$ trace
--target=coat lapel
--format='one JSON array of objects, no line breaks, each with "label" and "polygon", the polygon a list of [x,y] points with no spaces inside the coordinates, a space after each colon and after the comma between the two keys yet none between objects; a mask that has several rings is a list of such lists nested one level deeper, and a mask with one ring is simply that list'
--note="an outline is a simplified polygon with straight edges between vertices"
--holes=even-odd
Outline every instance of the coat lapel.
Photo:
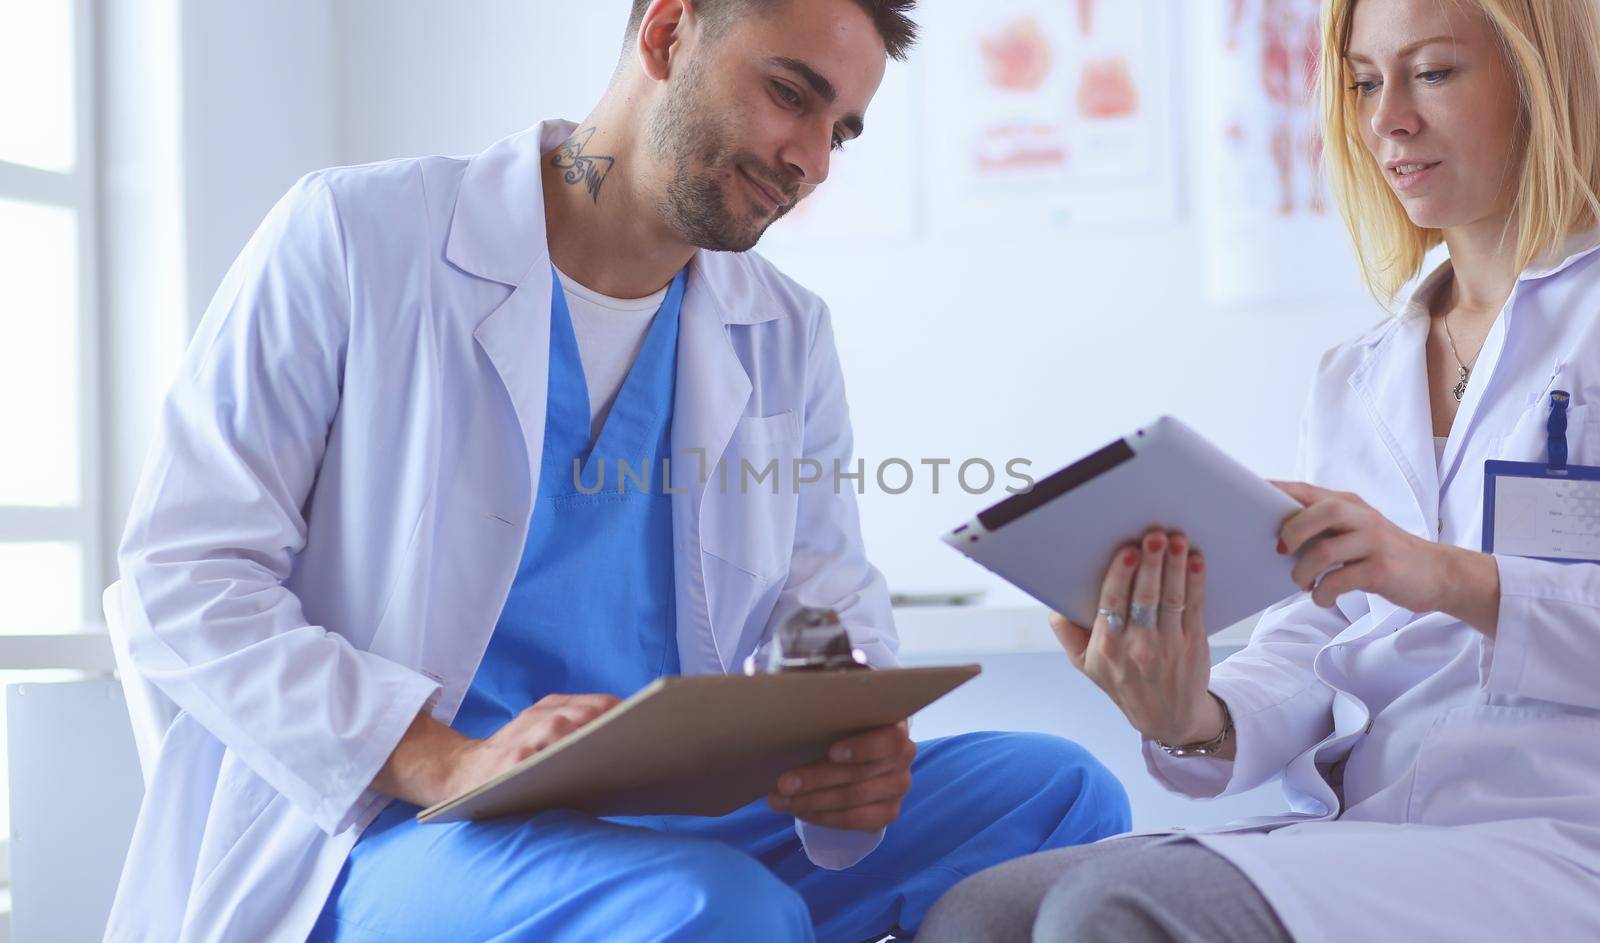
[{"label": "coat lapel", "polygon": [[516,416],[529,473],[530,489],[524,505],[530,513],[538,485],[547,402],[552,281],[539,167],[542,152],[569,136],[574,126],[563,122],[548,122],[495,144],[468,163],[451,221],[445,257],[462,271],[513,288],[509,296],[477,324],[473,334],[510,398]]},{"label": "coat lapel", "polygon": [[747,406],[752,390],[751,380],[732,346],[727,324],[737,319],[725,302],[707,267],[714,262],[702,251],[691,264],[681,316],[672,433],[672,482],[679,491],[673,495],[678,601],[680,660],[687,673],[694,666],[716,665],[726,672],[735,656],[731,646],[721,646],[711,619],[702,557],[701,516],[709,482],[717,480],[716,468]]},{"label": "coat lapel", "polygon": [[[1430,323],[1426,316],[1413,313],[1405,316],[1363,351],[1362,363],[1348,380],[1392,465],[1392,471],[1411,500],[1394,507],[1379,507],[1399,523],[1432,538],[1437,532],[1440,481],[1433,451],[1433,435],[1425,356],[1425,346]],[[1393,488],[1385,487],[1384,493],[1395,493]]]},{"label": "coat lapel", "polygon": [[[1430,322],[1426,314],[1411,313],[1403,316],[1392,328],[1363,350],[1363,359],[1348,380],[1381,446],[1381,457],[1371,468],[1378,478],[1371,489],[1359,485],[1362,496],[1393,522],[1431,540],[1438,532],[1440,482],[1435,455],[1425,356],[1425,348]],[[1339,641],[1348,642],[1370,635],[1388,623],[1398,607],[1377,595],[1367,594],[1368,613],[1341,634]]]},{"label": "coat lapel", "polygon": [[531,513],[532,495],[538,492],[548,395],[551,282],[549,277],[540,278],[536,270],[497,308],[479,324],[473,334],[507,391],[516,415],[528,468],[530,487],[526,509]]}]

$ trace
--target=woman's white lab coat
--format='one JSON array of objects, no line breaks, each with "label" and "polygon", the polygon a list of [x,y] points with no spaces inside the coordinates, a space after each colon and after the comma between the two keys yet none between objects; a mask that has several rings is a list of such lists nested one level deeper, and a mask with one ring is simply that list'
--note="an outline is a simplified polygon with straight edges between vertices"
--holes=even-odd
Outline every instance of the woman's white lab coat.
[{"label": "woman's white lab coat", "polygon": [[[1299,943],[1369,940],[1511,941],[1600,940],[1600,566],[1551,563],[1499,556],[1502,603],[1494,641],[1448,615],[1405,611],[1374,595],[1349,593],[1326,611],[1301,595],[1265,615],[1247,647],[1215,668],[1212,689],[1228,703],[1238,731],[1234,761],[1171,758],[1145,744],[1150,770],[1168,788],[1197,798],[1237,793],[1280,777],[1295,817],[1251,823],[1259,830],[1196,836],[1251,877]],[[1425,300],[1448,272],[1429,277],[1399,316],[1326,355],[1314,383],[1302,434],[1302,475],[1315,484],[1358,494],[1397,524],[1418,535],[1477,550],[1483,534],[1483,470],[1486,459],[1545,461],[1549,391],[1562,388],[1573,394],[1568,436],[1573,463],[1600,465],[1600,256],[1591,233],[1521,277],[1486,342],[1439,464],[1434,453],[1423,350],[1430,323]]]},{"label": "woman's white lab coat", "polygon": [[[404,160],[309,175],[274,209],[227,276],[190,347],[168,399],[120,551],[128,648],[135,671],[181,710],[162,740],[107,932],[114,941],[303,941],[360,831],[385,801],[367,787],[420,709],[448,723],[461,702],[505,601],[528,529],[544,427],[551,278],[537,159],[572,133],[571,124],[547,123],[469,159]],[[803,603],[835,606],[872,662],[891,664],[896,646],[883,579],[865,560],[850,487],[769,490],[707,487],[693,461],[673,472],[673,496],[678,643],[684,673],[717,673],[739,664],[770,627]],[[674,455],[704,448],[707,462],[807,458],[848,468],[851,438],[839,365],[825,306],[755,255],[699,253],[692,264],[682,315],[673,434]],[[878,837],[802,827],[809,852],[823,866],[848,866],[874,847]]]}]

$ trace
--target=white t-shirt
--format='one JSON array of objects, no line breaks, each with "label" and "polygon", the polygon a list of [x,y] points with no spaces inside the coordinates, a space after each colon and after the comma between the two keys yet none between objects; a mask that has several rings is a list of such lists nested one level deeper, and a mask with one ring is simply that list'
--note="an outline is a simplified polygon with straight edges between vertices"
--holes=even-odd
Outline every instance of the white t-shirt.
[{"label": "white t-shirt", "polygon": [[591,444],[597,439],[612,406],[640,350],[653,319],[667,295],[669,286],[650,296],[638,299],[617,299],[594,292],[556,269],[566,297],[587,385],[591,416]]}]

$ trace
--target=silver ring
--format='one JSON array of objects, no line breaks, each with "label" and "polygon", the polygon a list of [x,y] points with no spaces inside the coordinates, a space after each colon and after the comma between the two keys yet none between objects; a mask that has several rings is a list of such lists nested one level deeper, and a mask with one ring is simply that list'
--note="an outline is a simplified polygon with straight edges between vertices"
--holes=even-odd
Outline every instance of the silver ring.
[{"label": "silver ring", "polygon": [[1186,604],[1181,604],[1175,606],[1163,603],[1159,607],[1162,612],[1181,614],[1186,608]]},{"label": "silver ring", "polygon": [[1113,610],[1104,607],[1097,609],[1097,615],[1105,619],[1110,630],[1114,632],[1119,632],[1124,628],[1125,622],[1123,616]]},{"label": "silver ring", "polygon": [[1133,603],[1130,608],[1130,621],[1133,625],[1143,628],[1152,628],[1156,625],[1158,612],[1157,607]]}]

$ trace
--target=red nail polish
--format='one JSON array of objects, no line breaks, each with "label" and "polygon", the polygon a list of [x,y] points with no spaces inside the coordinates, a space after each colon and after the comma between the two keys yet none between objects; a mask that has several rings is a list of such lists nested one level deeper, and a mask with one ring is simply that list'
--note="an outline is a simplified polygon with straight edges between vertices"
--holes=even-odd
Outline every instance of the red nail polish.
[{"label": "red nail polish", "polygon": [[1132,566],[1138,563],[1139,557],[1137,552],[1129,550],[1123,557],[1123,564],[1126,566]]},{"label": "red nail polish", "polygon": [[1156,553],[1162,551],[1165,541],[1160,535],[1153,535],[1146,539],[1145,546],[1146,550],[1151,553]]},{"label": "red nail polish", "polygon": [[1180,539],[1174,539],[1170,545],[1170,552],[1175,556],[1181,555],[1186,550],[1186,543]]},{"label": "red nail polish", "polygon": [[1198,557],[1192,557],[1190,560],[1190,569],[1192,573],[1198,574],[1202,572],[1204,566],[1202,558]]},{"label": "red nail polish", "polygon": [[1288,550],[1285,542],[1280,539],[1277,544],[1277,552],[1281,555],[1287,554]]}]

